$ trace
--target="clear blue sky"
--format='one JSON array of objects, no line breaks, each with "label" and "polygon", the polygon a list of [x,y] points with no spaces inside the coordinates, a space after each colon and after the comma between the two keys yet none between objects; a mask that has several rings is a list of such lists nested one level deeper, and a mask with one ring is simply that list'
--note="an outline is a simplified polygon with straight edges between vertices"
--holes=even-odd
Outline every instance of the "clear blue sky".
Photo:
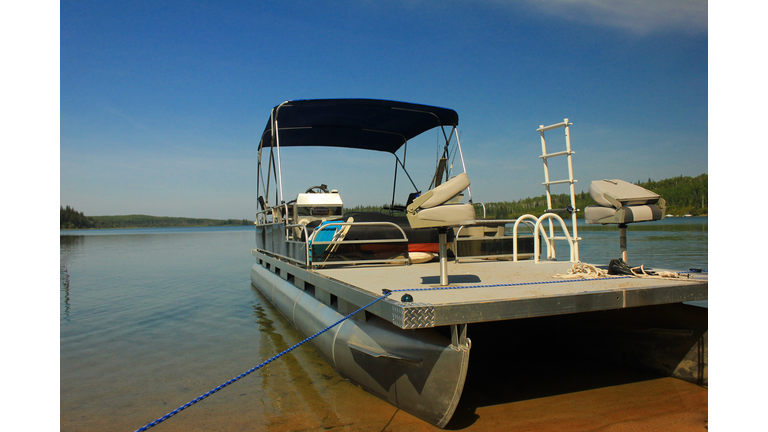
[{"label": "clear blue sky", "polygon": [[[708,173],[708,47],[707,2],[697,1],[527,1],[478,0],[474,1],[312,1],[204,2],[196,1],[60,2],[60,204],[72,206],[88,215],[140,214],[238,219],[255,217],[256,143],[272,107],[289,99],[334,98],[381,98],[449,107],[459,112],[461,136],[475,201],[513,200],[544,194],[538,126],[570,119],[577,190],[586,190],[591,179],[620,178],[631,181]],[[307,154],[290,154],[284,160],[287,197],[321,182],[340,190],[347,205],[380,204],[390,199],[393,160],[385,154],[351,154],[355,161],[346,173],[366,180],[351,182],[335,168],[345,161],[344,153],[311,154],[311,168],[306,169]],[[422,177],[415,158],[408,168],[425,179],[433,162],[425,162]],[[561,133],[548,133],[550,146],[565,146]],[[431,133],[424,147],[433,156],[435,133]]]}]

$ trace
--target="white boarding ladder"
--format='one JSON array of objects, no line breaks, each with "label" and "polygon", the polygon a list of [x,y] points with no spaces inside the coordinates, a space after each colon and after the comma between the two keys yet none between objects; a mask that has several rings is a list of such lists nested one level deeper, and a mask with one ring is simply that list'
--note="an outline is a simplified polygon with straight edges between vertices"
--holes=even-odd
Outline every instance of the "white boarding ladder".
[{"label": "white boarding ladder", "polygon": [[[542,184],[545,186],[548,212],[554,212],[554,210],[567,210],[571,213],[573,236],[573,258],[577,263],[579,260],[579,254],[578,241],[582,239],[578,237],[577,228],[577,212],[574,183],[578,181],[574,179],[572,159],[572,154],[569,131],[569,127],[571,124],[566,117],[563,122],[547,126],[541,125],[537,130],[541,136],[542,155],[539,157],[543,160],[545,182]],[[570,209],[553,209],[550,186],[558,184],[570,184]],[[545,136],[544,132],[559,128],[565,128],[565,136],[566,150],[552,153],[547,153]],[[568,179],[551,181],[547,159],[560,156],[566,156],[569,176]],[[555,237],[552,219],[549,219],[549,237],[552,248],[551,259],[555,258],[554,240],[569,240],[565,237]]]}]

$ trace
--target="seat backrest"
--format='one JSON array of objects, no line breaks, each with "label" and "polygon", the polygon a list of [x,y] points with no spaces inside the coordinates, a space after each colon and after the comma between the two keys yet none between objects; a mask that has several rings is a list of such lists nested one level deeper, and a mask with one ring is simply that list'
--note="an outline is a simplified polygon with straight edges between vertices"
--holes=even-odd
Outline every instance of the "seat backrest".
[{"label": "seat backrest", "polygon": [[612,180],[597,180],[590,183],[589,192],[598,205],[608,207],[620,208],[625,205],[640,205],[653,204],[660,200],[660,195],[634,184],[618,179]]},{"label": "seat backrest", "polygon": [[471,184],[466,173],[462,173],[431,190],[432,194],[429,198],[420,204],[419,207],[424,209],[434,207],[443,204],[467,188]]}]

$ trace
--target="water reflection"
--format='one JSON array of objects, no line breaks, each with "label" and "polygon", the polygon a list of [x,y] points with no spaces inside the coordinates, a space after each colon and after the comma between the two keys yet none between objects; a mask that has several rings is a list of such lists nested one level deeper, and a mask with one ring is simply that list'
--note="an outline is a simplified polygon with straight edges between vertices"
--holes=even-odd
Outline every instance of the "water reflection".
[{"label": "water reflection", "polygon": [[252,305],[253,315],[257,318],[255,322],[259,325],[258,330],[261,332],[274,332],[275,328],[274,323],[267,315],[263,307],[259,303],[259,305]]},{"label": "water reflection", "polygon": [[70,283],[69,278],[70,278],[67,270],[66,265],[62,264],[60,272],[60,282],[61,290],[63,294],[64,312],[64,320],[69,321],[70,304],[69,291],[69,287]]},{"label": "water reflection", "polygon": [[[287,402],[289,407],[299,405],[290,401],[293,391],[297,391],[302,399],[301,404],[309,409],[315,418],[306,420],[308,426],[316,426],[319,419],[323,429],[332,429],[346,425],[320,393],[310,374],[303,366],[299,359],[306,360],[307,355],[314,357],[318,355],[310,345],[306,344],[293,351],[294,355],[282,356],[280,364],[273,363],[267,366],[262,374],[262,388],[264,392],[261,396],[262,404],[270,410],[270,427],[286,424],[289,420],[292,427],[296,427],[297,421],[294,417],[294,410],[284,408],[282,403]],[[259,343],[259,353],[263,359],[267,359],[303,340],[300,334],[286,321],[256,287],[250,287],[259,300],[260,304],[252,306],[254,316],[259,327],[260,336]],[[270,383],[272,369],[278,370],[287,369],[290,380],[277,372],[274,377],[274,383]],[[340,380],[337,374],[330,376],[325,374],[324,378],[332,380]],[[287,342],[283,335],[290,337],[291,341]],[[281,328],[276,328],[276,320]]]},{"label": "water reflection", "polygon": [[60,250],[66,251],[70,251],[78,249],[81,249],[84,242],[84,236],[80,235],[60,235]]},{"label": "water reflection", "polygon": [[62,317],[65,321],[70,321],[70,276],[68,268],[70,262],[75,259],[79,251],[82,251],[85,239],[81,236],[60,236],[60,287],[62,307],[63,310]]},{"label": "water reflection", "polygon": [[[656,222],[630,224],[627,230],[628,263],[633,266],[644,265],[648,268],[679,270],[687,270],[691,268],[708,269],[708,227],[707,218],[694,217],[696,218],[674,218]],[[619,245],[619,229],[614,225],[579,225],[579,235],[583,240],[579,243],[580,257],[582,261],[597,264],[607,264],[611,259],[618,258],[621,253]],[[558,252],[562,255],[566,255],[567,247],[562,241],[557,244]]]}]

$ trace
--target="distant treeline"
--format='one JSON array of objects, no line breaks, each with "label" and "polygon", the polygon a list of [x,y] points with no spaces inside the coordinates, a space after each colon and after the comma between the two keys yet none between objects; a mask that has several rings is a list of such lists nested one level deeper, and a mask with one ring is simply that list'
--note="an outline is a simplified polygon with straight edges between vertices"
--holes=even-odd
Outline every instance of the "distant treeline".
[{"label": "distant treeline", "polygon": [[[175,217],[159,217],[143,215],[108,216],[86,216],[67,205],[61,208],[60,229],[97,228],[169,227],[203,226],[251,225],[254,221],[229,219],[225,220]],[[667,202],[667,214],[680,216],[688,214],[696,216],[708,214],[708,174],[702,174],[696,177],[681,176],[657,181],[650,180],[635,183],[660,195]],[[546,195],[509,202],[485,202],[486,218],[501,219],[513,219],[525,214],[541,215],[547,208]],[[583,209],[587,206],[596,204],[587,191],[576,194],[576,207],[582,210],[578,216],[583,218]],[[570,196],[565,194],[552,195],[553,208],[565,208],[570,205]],[[346,208],[346,212],[379,212],[386,206],[359,206]],[[482,217],[482,206],[475,205],[477,216]]]},{"label": "distant treeline", "polygon": [[[660,195],[667,202],[667,214],[680,216],[688,214],[696,216],[708,214],[708,174],[702,174],[694,178],[683,176],[657,181],[649,179],[645,182],[636,181],[636,184]],[[527,213],[537,215],[543,214],[547,207],[546,196],[542,195],[534,198],[527,198],[512,202],[499,202],[485,203],[486,213],[486,218],[505,219],[512,219]],[[578,216],[583,218],[583,209],[588,206],[597,204],[587,192],[576,193],[576,207],[582,210]],[[552,208],[565,208],[570,205],[570,194],[552,194]],[[482,206],[476,206],[478,217],[482,216]]]},{"label": "distant treeline", "polygon": [[232,219],[223,220],[198,218],[168,217],[160,217],[144,215],[100,216],[85,216],[83,212],[79,212],[69,206],[61,207],[60,214],[60,229],[111,228],[167,227],[219,226],[238,225],[252,225],[254,222],[244,219],[240,220]]},{"label": "distant treeline", "polygon": [[[694,178],[683,176],[657,181],[649,179],[645,182],[636,181],[636,184],[660,195],[667,202],[667,214],[680,216],[688,214],[696,216],[708,214],[708,174],[702,174]],[[491,202],[485,203],[486,218],[501,219],[513,219],[525,214],[541,215],[547,208],[547,203],[545,195],[508,202]],[[588,206],[597,204],[587,192],[576,193],[576,207],[582,210],[578,216],[583,218],[583,209]],[[565,208],[571,205],[569,194],[552,194],[552,208]],[[378,212],[385,206],[357,206],[352,208],[347,208],[346,212],[363,212],[367,211]],[[477,217],[482,217],[483,208],[478,204],[476,208]]]},{"label": "distant treeline", "polygon": [[94,228],[95,223],[92,217],[86,217],[83,212],[79,212],[67,205],[66,207],[61,207],[60,214],[60,229],[89,228]]}]

